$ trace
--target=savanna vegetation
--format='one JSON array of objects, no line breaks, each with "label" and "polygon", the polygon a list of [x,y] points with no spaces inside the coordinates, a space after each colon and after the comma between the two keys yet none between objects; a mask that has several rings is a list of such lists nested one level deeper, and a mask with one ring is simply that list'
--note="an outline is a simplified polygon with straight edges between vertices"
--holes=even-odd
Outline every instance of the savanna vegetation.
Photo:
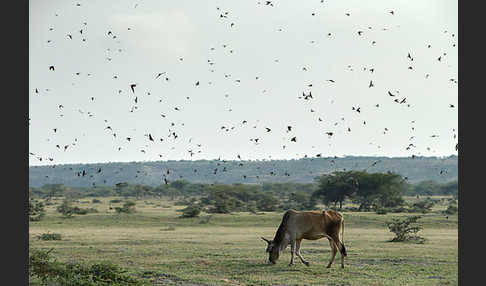
[{"label": "savanna vegetation", "polygon": [[[29,231],[31,264],[30,268],[31,285],[104,285],[168,285],[457,285],[457,190],[451,191],[451,184],[410,184],[400,175],[393,173],[370,173],[362,171],[340,171],[316,177],[314,183],[304,184],[293,183],[241,184],[197,184],[182,180],[174,181],[155,187],[123,183],[112,187],[82,188],[67,187],[59,184],[30,189],[29,216],[36,217],[43,212],[41,219],[31,219]],[[292,267],[287,266],[290,257],[288,248],[282,255],[279,262],[273,266],[266,264],[265,245],[259,236],[273,237],[285,210],[290,208],[300,210],[337,208],[344,216],[345,226],[344,240],[348,253],[343,270],[338,267],[325,268],[331,255],[328,240],[303,241],[301,254],[311,262],[310,268],[298,263]]]}]

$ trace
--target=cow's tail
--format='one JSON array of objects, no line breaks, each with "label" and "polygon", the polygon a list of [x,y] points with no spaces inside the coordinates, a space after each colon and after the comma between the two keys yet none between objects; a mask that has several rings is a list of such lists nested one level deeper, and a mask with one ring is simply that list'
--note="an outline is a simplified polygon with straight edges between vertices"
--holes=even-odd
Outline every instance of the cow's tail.
[{"label": "cow's tail", "polygon": [[343,256],[347,256],[346,247],[345,249],[344,242],[344,219],[342,219],[341,222],[341,243],[340,241],[341,246],[340,251]]}]

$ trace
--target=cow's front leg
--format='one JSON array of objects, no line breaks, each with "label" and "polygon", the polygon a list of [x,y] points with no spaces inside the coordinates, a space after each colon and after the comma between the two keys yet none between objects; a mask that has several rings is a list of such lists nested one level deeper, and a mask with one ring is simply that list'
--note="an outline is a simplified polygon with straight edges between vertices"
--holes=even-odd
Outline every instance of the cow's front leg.
[{"label": "cow's front leg", "polygon": [[289,265],[290,266],[292,266],[294,263],[295,246],[295,240],[291,240],[290,242],[291,246],[291,259]]},{"label": "cow's front leg", "polygon": [[307,266],[309,266],[309,262],[305,261],[300,252],[300,247],[302,239],[296,241],[296,253],[297,257],[299,257],[302,263],[303,263]]}]

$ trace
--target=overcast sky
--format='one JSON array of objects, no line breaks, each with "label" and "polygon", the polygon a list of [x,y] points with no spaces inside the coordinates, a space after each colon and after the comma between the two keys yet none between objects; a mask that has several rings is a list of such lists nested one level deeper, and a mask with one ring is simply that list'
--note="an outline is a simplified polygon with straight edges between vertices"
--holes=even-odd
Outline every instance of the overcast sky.
[{"label": "overcast sky", "polygon": [[[371,156],[445,156],[456,154],[458,84],[457,61],[457,1],[446,0],[408,1],[401,0],[349,1],[340,0],[272,1],[272,6],[263,1],[186,1],[83,1],[45,1],[29,2],[29,165],[132,161],[222,159],[264,159],[286,159],[320,155],[325,156],[362,155]],[[302,92],[312,94],[312,98],[302,99]],[[137,84],[133,94],[130,84]]]}]

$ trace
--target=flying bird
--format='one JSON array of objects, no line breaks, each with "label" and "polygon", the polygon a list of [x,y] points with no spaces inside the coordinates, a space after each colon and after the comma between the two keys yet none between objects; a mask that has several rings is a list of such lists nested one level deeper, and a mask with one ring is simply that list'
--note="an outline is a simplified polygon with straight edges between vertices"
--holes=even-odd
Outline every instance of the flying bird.
[{"label": "flying bird", "polygon": [[130,87],[133,93],[135,92],[134,89],[136,86],[136,84],[131,84]]},{"label": "flying bird", "polygon": [[54,71],[55,70],[54,66],[50,66],[49,69],[50,70]]},{"label": "flying bird", "polygon": [[369,86],[369,88],[374,87],[373,81],[370,81]]}]

